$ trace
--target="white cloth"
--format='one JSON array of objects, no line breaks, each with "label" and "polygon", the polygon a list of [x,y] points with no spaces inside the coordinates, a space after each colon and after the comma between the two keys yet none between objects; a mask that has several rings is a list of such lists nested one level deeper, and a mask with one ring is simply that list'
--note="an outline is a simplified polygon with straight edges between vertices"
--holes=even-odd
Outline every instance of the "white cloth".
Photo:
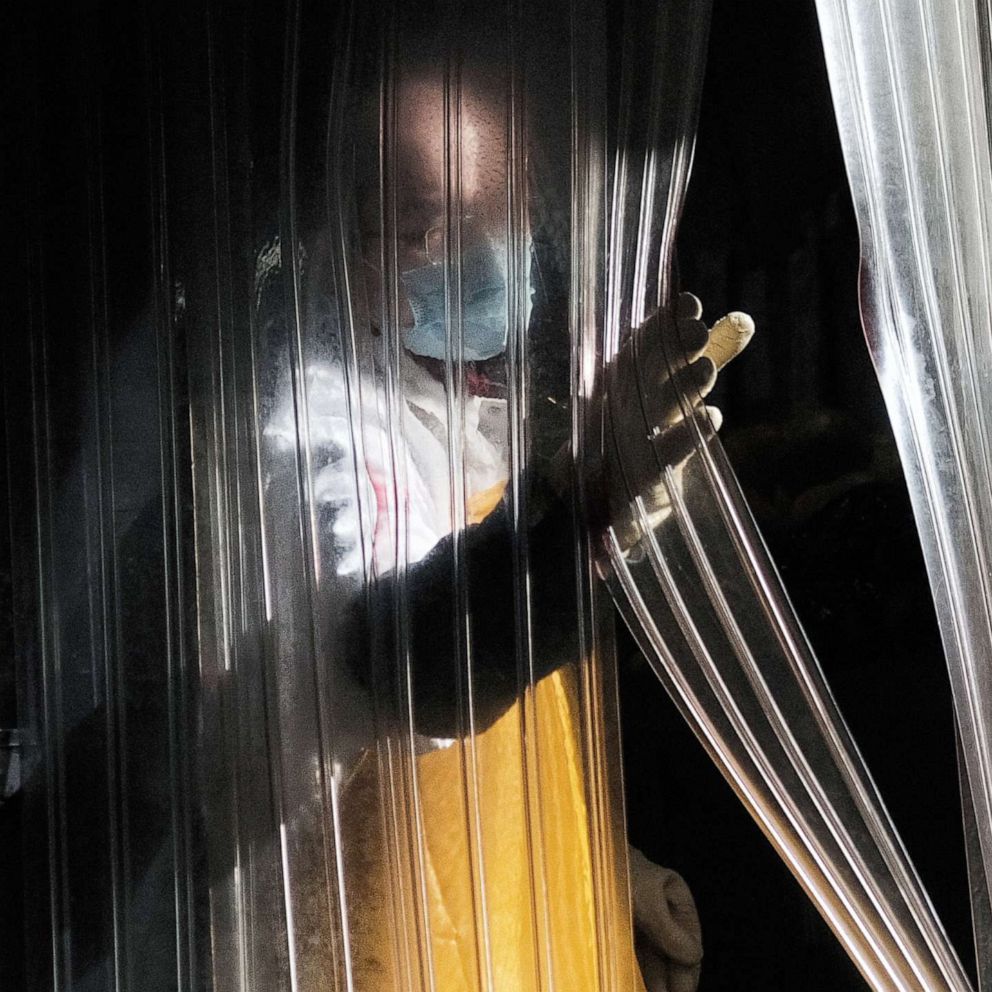
[{"label": "white cloth", "polygon": [[[350,401],[342,367],[331,362],[313,363],[306,368],[307,444],[313,475],[313,499],[318,508],[334,508],[329,520],[336,546],[335,569],[340,576],[354,574],[363,567],[363,561],[374,562],[380,574],[392,570],[400,560],[412,565],[427,555],[459,523],[453,499],[467,499],[509,478],[506,401],[465,394],[460,404],[449,398],[444,384],[404,353],[400,363],[397,398],[392,412],[387,408],[385,383],[361,381],[354,393],[361,401]],[[265,435],[291,451],[299,440],[292,396],[288,395],[264,429]],[[449,449],[449,420],[460,427]]]}]

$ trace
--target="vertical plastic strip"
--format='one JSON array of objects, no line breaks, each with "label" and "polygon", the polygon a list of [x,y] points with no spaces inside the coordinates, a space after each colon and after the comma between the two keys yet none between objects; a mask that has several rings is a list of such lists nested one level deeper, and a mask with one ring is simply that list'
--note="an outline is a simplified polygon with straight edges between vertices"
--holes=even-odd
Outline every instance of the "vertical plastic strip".
[{"label": "vertical plastic strip", "polygon": [[[989,460],[990,402],[987,384],[992,362],[992,296],[990,292],[992,165],[990,158],[990,29],[988,5],[974,0],[932,3],[927,0],[889,0],[868,11],[841,0],[820,0],[818,8],[835,107],[862,239],[861,316],[903,460],[943,637],[970,795],[965,801],[970,843],[969,861],[976,919],[985,918],[990,897],[989,866],[992,860],[992,610],[988,576],[992,553],[992,471]],[[986,988],[990,965],[987,936],[978,933],[979,973]]]},{"label": "vertical plastic strip", "polygon": [[455,682],[459,714],[456,745],[461,751],[463,801],[465,810],[474,924],[477,952],[478,982],[481,992],[494,992],[492,943],[490,931],[480,790],[480,773],[476,742],[477,725],[471,612],[468,605],[470,577],[465,550],[467,506],[465,451],[466,403],[463,228],[465,221],[463,181],[464,153],[462,14],[460,1],[456,0],[444,9],[445,64],[442,83],[443,105],[443,230],[445,319],[444,382],[449,491],[449,522],[452,538],[453,632]]},{"label": "vertical plastic strip", "polygon": [[[400,716],[394,746],[400,776],[390,793],[390,808],[395,822],[401,824],[398,840],[403,849],[397,864],[410,863],[406,871],[390,880],[404,902],[413,904],[407,941],[413,940],[418,970],[411,975],[431,992],[440,992],[435,959],[434,921],[429,893],[430,858],[420,785],[417,750],[414,662],[410,648],[409,582],[411,523],[409,516],[409,465],[403,442],[405,393],[399,367],[402,351],[400,328],[401,297],[398,246],[401,215],[399,156],[397,145],[403,120],[400,111],[401,75],[398,56],[404,40],[397,6],[388,4],[385,13],[386,44],[381,49],[379,71],[382,86],[379,149],[381,158],[379,204],[381,230],[382,316],[383,357],[386,407],[386,451],[387,493],[390,498],[388,523],[392,536],[391,558],[375,559],[379,569],[396,573],[391,602],[394,665],[398,681],[383,688],[395,696]],[[412,896],[406,892],[406,879],[412,881]],[[392,708],[389,695],[384,701],[387,711]],[[379,378],[372,368],[373,389]]]},{"label": "vertical plastic strip", "polygon": [[[607,281],[607,105],[601,93],[601,80],[617,70],[606,59],[601,39],[612,13],[580,0],[570,0],[569,10],[572,56],[570,85],[572,98],[571,285],[569,316],[571,335],[570,377],[572,382],[571,449],[574,462],[573,515],[580,520],[586,507],[595,503],[604,441],[601,397],[603,361],[609,349],[603,311]],[[642,985],[637,959],[626,951],[625,944],[633,939],[632,905],[629,887],[622,769],[608,757],[619,749],[619,715],[614,628],[615,620],[607,592],[595,573],[595,547],[590,535],[581,530],[577,533],[576,568],[580,656],[588,660],[582,671],[582,699],[586,761],[593,784],[589,798],[590,832],[593,838],[599,964],[602,988],[620,991]],[[624,23],[624,39],[633,25]]]},{"label": "vertical plastic strip", "polygon": [[541,745],[534,703],[536,685],[528,575],[529,549],[526,530],[527,510],[525,483],[529,466],[526,444],[526,331],[530,304],[528,291],[530,226],[527,181],[527,154],[529,135],[527,96],[531,81],[528,71],[527,46],[521,32],[521,4],[508,4],[508,78],[506,116],[507,349],[506,362],[509,454],[510,458],[507,497],[512,539],[516,669],[518,696],[525,701],[520,708],[521,764],[521,785],[525,798],[527,858],[530,888],[528,931],[534,944],[534,992],[554,992],[556,987],[549,900],[546,880],[548,868],[544,836],[544,817],[539,776]]},{"label": "vertical plastic strip", "polygon": [[[2,271],[16,335],[4,344],[5,462],[12,493],[11,573],[16,593],[19,738],[24,743],[28,989],[161,990],[331,989],[346,992],[620,989],[638,988],[626,878],[610,614],[594,575],[583,513],[602,441],[596,393],[602,359],[608,75],[615,55],[601,0],[496,6],[469,0],[410,8],[296,1],[239,9],[211,3],[192,13],[157,4],[79,13],[76,32],[42,29],[52,7],[22,14],[32,36],[13,92],[31,95],[18,132],[17,264]],[[416,268],[443,281],[442,356],[413,349],[409,278]],[[506,333],[502,348],[477,358],[481,317]],[[411,136],[430,144],[426,176]],[[439,127],[416,130],[421,104]]]},{"label": "vertical plastic strip", "polygon": [[[684,368],[698,356],[685,352],[665,267],[679,209],[679,184],[666,175],[684,173],[692,156],[684,121],[674,127],[654,103],[636,99],[638,82],[647,78],[658,88],[683,56],[674,39],[698,46],[697,25],[669,11],[655,22],[654,52],[647,57],[630,48],[624,124],[616,173],[612,244],[637,246],[636,253],[615,252],[607,323],[614,346],[629,319],[636,326],[659,305],[663,309],[618,349],[609,372],[608,407],[611,441],[608,450],[615,522],[607,542],[610,578],[618,600],[647,655],[720,766],[874,989],[968,989],[968,982],[933,913],[800,630],[724,456],[708,412],[684,376]],[[678,397],[675,412],[664,406],[669,394]],[[642,133],[654,137],[643,150],[638,142]]]}]

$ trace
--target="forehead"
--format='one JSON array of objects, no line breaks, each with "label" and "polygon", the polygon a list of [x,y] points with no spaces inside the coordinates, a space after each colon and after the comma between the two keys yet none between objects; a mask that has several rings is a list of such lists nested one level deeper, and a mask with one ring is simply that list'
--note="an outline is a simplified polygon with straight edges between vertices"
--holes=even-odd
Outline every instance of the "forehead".
[{"label": "forehead", "polygon": [[392,185],[403,208],[435,218],[444,212],[446,184],[459,187],[463,206],[476,210],[486,208],[487,202],[503,192],[506,173],[506,89],[502,83],[502,68],[495,56],[490,64],[476,61],[454,73],[442,65],[419,65],[412,71],[399,70],[389,83],[390,93],[378,87],[374,95],[363,101],[362,123],[355,138],[362,146],[357,155],[359,192],[363,213],[377,206],[380,161],[392,172]]}]

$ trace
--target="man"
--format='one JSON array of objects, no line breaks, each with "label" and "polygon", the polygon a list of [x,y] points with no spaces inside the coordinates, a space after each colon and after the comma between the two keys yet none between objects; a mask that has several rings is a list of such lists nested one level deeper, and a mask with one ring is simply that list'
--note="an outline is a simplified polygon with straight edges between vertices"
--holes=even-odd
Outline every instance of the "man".
[{"label": "man", "polygon": [[[287,398],[265,430],[290,452],[305,443],[314,494],[338,546],[322,567],[356,578],[353,614],[335,619],[365,705],[335,718],[351,727],[350,772],[341,800],[345,836],[349,819],[405,821],[393,841],[413,835],[419,855],[395,870],[419,896],[414,911],[438,988],[486,987],[476,968],[489,967],[496,987],[528,988],[540,970],[533,942],[549,941],[558,982],[581,989],[595,981],[595,914],[572,913],[568,928],[544,937],[526,894],[542,876],[550,912],[610,898],[589,879],[597,837],[588,833],[592,785],[582,782],[580,596],[575,581],[582,530],[574,518],[569,318],[570,284],[566,94],[547,92],[527,110],[543,137],[524,153],[513,150],[511,80],[504,40],[483,25],[463,26],[457,37],[472,39],[452,71],[449,34],[419,27],[396,41],[397,56],[383,80],[379,62],[358,82],[337,126],[345,137],[331,152],[341,162],[334,226],[302,242],[304,313],[340,313],[333,361],[304,364],[305,398]],[[649,992],[693,990],[701,956],[698,920],[686,883],[631,849],[629,857],[639,957]],[[659,316],[638,333],[642,351],[653,361],[664,418],[655,444],[677,468],[694,450],[682,402],[698,406],[716,378],[696,304],[685,299],[678,320]],[[400,882],[387,876],[386,837],[343,846],[370,871],[349,902],[361,983],[390,970],[381,907]],[[398,766],[411,783],[382,798],[381,769],[369,758],[391,738],[414,754]],[[548,883],[547,864],[571,865],[570,884]],[[540,760],[527,752],[534,735],[541,741]],[[340,193],[351,183],[359,191],[354,203]]]},{"label": "man", "polygon": [[[595,988],[609,962],[633,979],[622,845],[595,764],[607,760],[598,725],[585,523],[578,514],[574,432],[584,421],[593,386],[573,383],[587,342],[572,309],[582,253],[595,247],[571,226],[572,94],[546,15],[533,11],[527,94],[518,93],[506,35],[465,22],[458,46],[435,22],[404,35],[423,49],[403,48],[384,79],[377,52],[323,158],[331,208],[276,222],[275,199],[297,208],[295,180],[271,165],[273,149],[292,145],[263,113],[275,77],[232,42],[258,85],[249,111],[233,126],[230,175],[250,159],[241,185],[258,216],[236,230],[237,258],[254,253],[254,306],[228,325],[213,306],[224,276],[211,280],[222,223],[220,105],[175,96],[161,162],[155,142],[129,140],[158,119],[160,91],[134,84],[158,38],[109,43],[126,58],[107,84],[79,119],[111,121],[121,135],[65,132],[66,161],[49,184],[71,205],[45,235],[68,250],[55,284],[36,292],[67,329],[22,358],[32,380],[20,412],[51,406],[50,420],[27,417],[23,446],[45,492],[36,545],[51,550],[42,580],[57,585],[54,644],[77,651],[71,668],[53,670],[58,653],[45,646],[44,745],[24,767],[25,792],[51,847],[32,844],[31,879],[65,872],[65,887],[32,886],[32,905],[53,939],[31,941],[41,975],[45,942],[53,948],[52,972],[84,989],[132,983],[167,989],[203,934],[198,966],[274,989],[291,977],[310,988],[348,971],[361,992],[413,988]],[[691,897],[677,878],[630,852],[644,981],[677,992],[694,986],[701,952]],[[688,360],[705,345],[705,329],[689,316],[683,326],[651,322],[683,337]],[[64,180],[82,174],[107,201],[83,197]],[[711,384],[713,367],[696,360],[696,396]],[[302,85],[299,104],[322,102],[320,87]],[[323,148],[324,130],[300,128],[301,139]],[[165,237],[143,230],[149,202]],[[233,135],[244,136],[251,153],[236,159]],[[672,391],[672,437],[684,425]],[[17,503],[35,512],[27,481]],[[54,450],[49,476],[37,452]],[[167,70],[174,86],[199,85]]]}]

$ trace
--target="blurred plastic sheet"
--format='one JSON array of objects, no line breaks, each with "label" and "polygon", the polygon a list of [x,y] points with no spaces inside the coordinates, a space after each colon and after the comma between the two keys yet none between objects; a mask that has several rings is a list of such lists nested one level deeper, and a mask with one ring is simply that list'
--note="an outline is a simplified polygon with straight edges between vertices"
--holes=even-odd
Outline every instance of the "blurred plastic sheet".
[{"label": "blurred plastic sheet", "polygon": [[862,242],[861,293],[862,319],[906,472],[943,637],[960,736],[965,815],[980,983],[987,988],[992,977],[989,935],[982,923],[989,919],[992,828],[992,606],[988,583],[992,528],[992,486],[989,459],[990,413],[989,371],[992,365],[990,204],[992,200],[989,109],[992,38],[987,4],[965,0],[943,2],[891,0],[867,7],[838,0],[818,0],[818,8],[833,96]]}]

